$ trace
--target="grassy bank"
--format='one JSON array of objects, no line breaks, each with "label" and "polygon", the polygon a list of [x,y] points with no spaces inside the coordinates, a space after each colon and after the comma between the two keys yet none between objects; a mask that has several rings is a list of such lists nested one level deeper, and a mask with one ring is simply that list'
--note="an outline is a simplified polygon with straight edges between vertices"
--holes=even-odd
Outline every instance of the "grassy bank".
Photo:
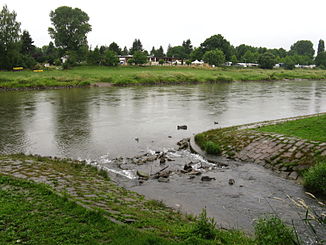
[{"label": "grassy bank", "polygon": [[326,139],[326,114],[325,113],[310,117],[298,119],[260,127],[241,129],[243,127],[232,127],[212,130],[195,135],[195,142],[204,150],[208,153],[217,155],[221,154],[228,157],[242,160],[255,162],[272,169],[284,176],[293,179],[297,179],[299,173],[304,179],[304,184],[311,192],[318,193],[326,196],[326,149],[325,145]]},{"label": "grassy bank", "polygon": [[30,71],[12,72],[0,72],[0,88],[5,89],[40,88],[57,87],[66,87],[87,86],[98,83],[107,83],[120,86],[143,84],[149,84],[192,83],[227,81],[267,81],[287,79],[326,79],[326,70],[311,70],[305,69],[291,70],[274,70],[252,69],[228,68],[190,67],[160,67],[156,66],[150,67],[109,67],[87,66],[81,66],[68,70],[50,70],[38,73]]},{"label": "grassy bank", "polygon": [[304,139],[315,141],[319,141],[326,142],[326,114],[321,114],[323,115],[297,120],[284,122],[279,124],[266,126],[256,129],[257,131],[264,132],[269,132],[298,137]]},{"label": "grassy bank", "polygon": [[[192,216],[182,214],[157,201],[147,200],[142,196],[115,185],[108,177],[105,172],[77,161],[18,155],[0,156],[0,244],[15,244],[19,243],[28,244],[255,244],[255,240],[238,231],[228,231],[216,229],[213,222],[205,215],[201,215],[198,219]],[[39,182],[38,184],[29,180]]]}]

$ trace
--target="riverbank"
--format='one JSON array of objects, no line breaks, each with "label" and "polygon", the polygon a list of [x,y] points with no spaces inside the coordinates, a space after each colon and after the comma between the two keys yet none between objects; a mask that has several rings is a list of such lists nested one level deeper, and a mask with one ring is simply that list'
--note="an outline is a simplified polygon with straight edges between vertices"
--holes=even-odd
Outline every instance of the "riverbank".
[{"label": "riverbank", "polygon": [[0,72],[0,90],[48,89],[53,88],[87,87],[92,86],[119,86],[142,85],[186,84],[191,83],[220,82],[243,81],[265,81],[288,80],[298,80],[302,79],[321,80],[326,79],[326,70],[310,70],[306,69],[286,70],[279,69],[269,70],[260,69],[222,68],[196,67],[168,67],[164,66],[160,67],[156,66],[150,67],[133,67],[129,66],[113,67],[85,66],[81,66],[68,70],[46,70],[42,72],[35,73],[28,70],[17,72]]},{"label": "riverbank", "polygon": [[[255,244],[253,239],[238,231],[213,230],[214,236],[207,239],[194,229],[199,224],[193,216],[183,214],[165,206],[162,202],[146,199],[141,195],[118,186],[108,177],[107,172],[99,170],[82,162],[71,160],[64,160],[34,156],[16,155],[0,156],[0,195],[1,209],[0,238],[8,244],[19,243],[33,244],[38,243],[59,243],[63,241],[80,244],[90,242],[96,244],[108,243],[113,244],[120,244],[130,242],[134,244],[194,244],[215,244],[221,242],[225,244]],[[210,221],[206,218],[200,222],[205,232],[205,225],[209,225]]]},{"label": "riverbank", "polygon": [[194,136],[196,143],[204,150],[208,153],[225,156],[232,159],[253,162],[273,170],[281,176],[290,179],[303,183],[303,173],[314,165],[319,162],[325,162],[326,154],[326,142],[325,138],[326,113],[322,113],[313,115],[265,122],[256,123],[238,126],[211,130]]}]

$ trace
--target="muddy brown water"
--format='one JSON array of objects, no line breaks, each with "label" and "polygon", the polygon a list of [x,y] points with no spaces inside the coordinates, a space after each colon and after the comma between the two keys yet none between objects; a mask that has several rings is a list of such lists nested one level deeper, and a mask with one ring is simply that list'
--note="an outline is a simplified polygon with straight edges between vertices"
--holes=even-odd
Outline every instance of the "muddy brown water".
[{"label": "muddy brown water", "polygon": [[[154,151],[161,151],[174,148],[178,140],[208,129],[322,112],[326,112],[326,81],[274,81],[272,82],[240,82],[152,87],[134,87],[122,88],[110,87],[83,89],[6,92],[0,92],[0,153],[5,154],[21,152],[29,154],[37,154],[88,160],[117,171],[122,170],[112,165],[112,159],[122,156],[130,157]],[[167,184],[150,179],[141,185],[136,180],[121,176],[121,172],[117,172],[117,180],[120,184],[154,199],[162,200],[169,205],[187,212],[197,214],[206,206],[209,215],[215,217],[219,225],[229,228],[239,228],[251,232],[253,220],[262,214],[276,211],[283,219],[300,221],[302,214],[290,198],[299,198],[312,205],[317,204],[303,193],[302,187],[290,181],[279,178],[270,171],[254,164],[232,162],[227,169],[216,168],[209,170],[207,174],[217,179],[209,182],[202,182],[198,176],[193,179],[181,174],[173,174]],[[174,161],[170,162],[175,168],[180,168],[196,156],[183,152],[177,152]],[[140,167],[149,172],[159,168],[157,161]],[[188,125],[187,130],[177,130],[177,125]],[[232,186],[227,183],[231,177],[236,181]],[[135,167],[130,165],[131,170],[135,171]],[[307,230],[303,225],[300,230]]]}]

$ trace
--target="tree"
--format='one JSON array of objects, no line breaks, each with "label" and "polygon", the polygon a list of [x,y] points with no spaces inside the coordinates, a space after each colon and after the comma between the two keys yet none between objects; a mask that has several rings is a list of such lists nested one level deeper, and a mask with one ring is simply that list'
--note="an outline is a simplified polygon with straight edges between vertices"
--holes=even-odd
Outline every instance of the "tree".
[{"label": "tree", "polygon": [[318,45],[317,55],[325,51],[325,45],[323,40],[321,39],[320,38]]},{"label": "tree", "polygon": [[258,62],[259,54],[258,52],[251,52],[249,49],[243,56],[241,60],[247,63],[256,63]]},{"label": "tree", "polygon": [[110,66],[117,66],[119,63],[119,58],[118,58],[116,53],[115,52],[111,50],[107,50],[104,55],[103,61],[103,65]]},{"label": "tree", "polygon": [[237,59],[236,55],[232,55],[231,58],[232,65],[237,64],[238,63],[238,59]]},{"label": "tree", "polygon": [[49,42],[49,45],[47,46],[43,46],[44,61],[48,62],[49,64],[53,65],[55,61],[59,58],[59,53],[56,47],[55,48],[53,42]]},{"label": "tree", "polygon": [[326,53],[325,51],[320,53],[316,56],[315,60],[315,64],[319,67],[322,67],[324,70],[326,67]]},{"label": "tree", "polygon": [[179,59],[181,59],[183,63],[183,60],[187,58],[187,56],[185,48],[182,46],[173,46],[175,47],[170,47],[170,48],[167,53],[167,56]]},{"label": "tree", "polygon": [[204,54],[203,49],[201,47],[197,47],[199,48],[196,48],[192,51],[190,55],[190,59],[193,61],[198,60],[198,61],[202,60],[202,58]]},{"label": "tree", "polygon": [[193,50],[193,46],[191,44],[191,40],[189,39],[185,41],[183,41],[182,45],[184,48],[185,52],[187,56],[188,59],[190,55]]},{"label": "tree", "polygon": [[122,54],[122,50],[121,49],[118,45],[117,43],[113,42],[109,45],[108,49],[114,52],[118,55],[121,55]]},{"label": "tree", "polygon": [[129,53],[129,52],[126,46],[125,46],[122,52],[122,55],[128,55]]},{"label": "tree", "polygon": [[63,49],[65,51],[76,51],[80,50],[83,46],[87,46],[87,33],[92,30],[91,25],[87,22],[89,22],[89,16],[79,8],[74,8],[63,6],[58,8],[54,11],[51,11],[50,16],[51,22],[53,26],[48,28],[49,33],[52,39],[54,39],[56,46]]},{"label": "tree", "polygon": [[276,63],[276,59],[274,55],[270,52],[266,52],[262,54],[261,54],[258,60],[259,63],[261,68],[266,69],[272,69],[273,67]]},{"label": "tree", "polygon": [[93,51],[91,50],[88,52],[87,63],[94,65],[100,65],[102,62],[103,57],[102,56],[100,52],[100,50],[97,45]]},{"label": "tree", "polygon": [[18,45],[20,34],[20,23],[16,21],[16,14],[14,11],[10,12],[7,6],[8,5],[4,5],[0,13],[0,69],[2,68],[7,69],[11,69],[13,65],[17,65],[20,57],[19,50],[19,45]]},{"label": "tree", "polygon": [[227,60],[229,60],[232,54],[231,50],[231,46],[230,44],[222,35],[218,34],[219,35],[214,35],[208,38],[200,45],[204,52],[217,49],[221,50],[224,54]]},{"label": "tree", "polygon": [[312,59],[315,53],[315,51],[313,48],[313,44],[311,41],[307,40],[300,40],[293,44],[290,49],[290,54],[293,55],[299,55],[308,56]]},{"label": "tree", "polygon": [[34,42],[31,37],[28,31],[24,30],[21,37],[21,53],[25,55],[32,55],[35,49],[35,46],[33,44]]},{"label": "tree", "polygon": [[294,61],[293,56],[286,56],[283,60],[284,65],[285,69],[292,70],[295,68],[295,63],[296,65],[295,59]]},{"label": "tree", "polygon": [[131,61],[128,63],[133,63],[137,65],[141,65],[147,63],[147,56],[145,52],[139,51],[135,51],[133,55],[133,58],[129,60]]},{"label": "tree", "polygon": [[203,55],[203,60],[210,65],[219,66],[223,64],[224,64],[225,60],[225,56],[222,50],[216,49],[217,50],[212,50],[205,52],[204,57]]},{"label": "tree", "polygon": [[133,55],[136,51],[140,51],[140,52],[144,51],[142,45],[141,41],[139,40],[141,39],[135,39],[129,52],[129,54]]}]

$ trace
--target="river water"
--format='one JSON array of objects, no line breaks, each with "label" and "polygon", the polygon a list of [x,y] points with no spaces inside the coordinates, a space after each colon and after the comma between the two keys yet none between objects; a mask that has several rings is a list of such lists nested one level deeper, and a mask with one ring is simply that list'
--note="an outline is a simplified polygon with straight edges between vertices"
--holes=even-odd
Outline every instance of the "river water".
[{"label": "river water", "polygon": [[[278,81],[274,82],[241,82],[155,87],[102,88],[12,92],[0,93],[0,153],[13,153],[18,152],[65,157],[87,159],[96,159],[100,156],[107,155],[111,157],[124,156],[132,156],[149,149],[160,149],[164,147],[172,147],[179,139],[213,128],[315,113],[326,111],[326,81]],[[188,125],[188,131],[177,130],[177,125]]]},{"label": "river water", "polygon": [[[215,218],[220,226],[228,228],[239,228],[252,233],[252,220],[265,213],[276,213],[289,222],[294,221],[303,235],[308,227],[300,223],[306,211],[298,207],[293,201],[301,200],[317,209],[318,205],[303,192],[302,187],[290,181],[279,178],[270,171],[254,164],[220,160],[229,166],[225,168],[208,167],[202,170],[202,174],[214,177],[214,181],[202,182],[198,176],[192,179],[177,172],[190,162],[202,165],[209,164],[203,159],[187,151],[174,151],[177,141],[208,129],[322,112],[326,112],[326,81],[274,81],[272,82],[226,82],[207,84],[145,87],[119,87],[36,91],[0,92],[0,153],[5,154],[20,152],[48,156],[68,157],[76,159],[87,159],[90,163],[107,168],[112,174],[112,178],[121,185],[157,200],[162,200],[170,206],[186,212],[198,214],[205,206],[209,215]],[[128,163],[128,157],[145,154],[154,154],[155,151],[165,151],[171,160],[168,164],[173,173],[168,183],[161,183],[156,180],[150,180],[140,184],[136,178],[136,171],[140,169],[148,173],[153,173],[162,168],[157,160],[144,165],[135,165]],[[305,237],[306,244],[313,244],[313,238]],[[187,130],[178,130],[177,125],[187,125]],[[227,184],[230,177],[236,181],[234,185]],[[116,161],[123,161],[126,170],[121,170],[121,164]],[[125,158],[117,160],[121,155]]]}]

